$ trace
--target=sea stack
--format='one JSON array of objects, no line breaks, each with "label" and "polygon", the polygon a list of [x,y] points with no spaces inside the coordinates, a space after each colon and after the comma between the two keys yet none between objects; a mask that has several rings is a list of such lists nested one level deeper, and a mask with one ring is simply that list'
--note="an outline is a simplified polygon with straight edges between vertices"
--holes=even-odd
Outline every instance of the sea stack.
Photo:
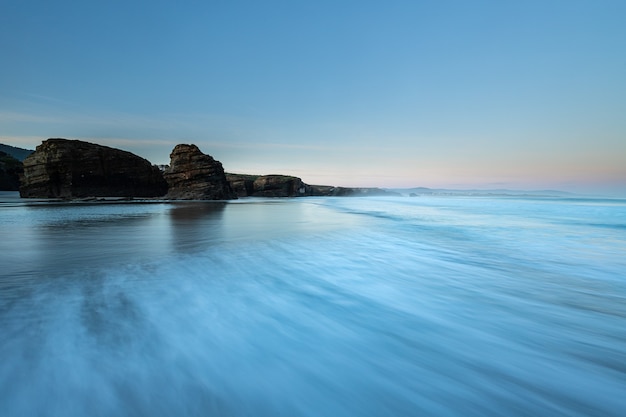
[{"label": "sea stack", "polygon": [[232,190],[227,180],[221,163],[209,155],[203,154],[195,144],[178,144],[170,154],[170,167],[163,173],[169,187],[166,199],[197,200],[221,200],[236,199],[237,195]]},{"label": "sea stack", "polygon": [[24,161],[23,172],[20,178],[20,196],[26,198],[73,198],[96,197],[160,197],[167,193],[167,184],[158,168],[145,159],[126,151],[77,140],[54,138],[43,141]]}]

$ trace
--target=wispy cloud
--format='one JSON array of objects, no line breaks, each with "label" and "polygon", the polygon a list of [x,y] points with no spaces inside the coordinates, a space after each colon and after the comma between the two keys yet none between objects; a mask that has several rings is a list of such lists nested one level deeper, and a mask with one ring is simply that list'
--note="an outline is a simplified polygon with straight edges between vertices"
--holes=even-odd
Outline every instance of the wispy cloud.
[{"label": "wispy cloud", "polygon": [[98,142],[105,145],[110,146],[130,147],[157,146],[175,146],[178,142],[174,140],[143,139],[113,138],[98,138]]},{"label": "wispy cloud", "polygon": [[[91,137],[84,137],[64,136],[65,139],[91,141],[105,146],[122,147],[136,147],[138,148],[152,146],[165,146],[172,147],[179,143],[175,140],[161,140],[157,139],[131,138]],[[26,146],[32,148],[38,145],[43,141],[51,137],[34,136],[0,135],[0,143],[16,146]]]},{"label": "wispy cloud", "polygon": [[29,149],[33,149],[42,142],[45,138],[38,136],[12,136],[7,135],[3,136],[0,136],[0,143],[23,148]]},{"label": "wispy cloud", "polygon": [[23,94],[31,99],[35,99],[36,101],[43,102],[58,104],[61,104],[67,106],[76,106],[77,104],[69,101],[50,96],[33,93],[28,92],[24,92]]},{"label": "wispy cloud", "polygon": [[45,115],[36,114],[19,112],[7,111],[0,111],[0,121],[5,122],[18,122],[41,123],[62,123],[66,122],[66,119],[62,117],[57,117]]},{"label": "wispy cloud", "polygon": [[[0,136],[9,137],[15,142],[18,137],[34,137],[38,134],[47,137],[58,137],[101,140],[120,145],[138,145],[142,142],[150,141],[154,144],[170,144],[169,138],[180,141],[181,137],[189,136],[196,137],[201,136],[201,127],[194,126],[186,121],[180,121],[169,116],[153,117],[123,113],[104,113],[100,115],[86,114],[81,112],[52,110],[44,112],[38,111],[16,111],[0,109]],[[21,135],[12,135],[20,131]]]},{"label": "wispy cloud", "polygon": [[305,151],[327,152],[335,154],[348,153],[354,154],[358,153],[371,151],[376,152],[390,152],[391,150],[398,151],[388,146],[360,146],[356,148],[352,145],[330,143],[320,144],[288,143],[276,142],[261,142],[241,141],[237,142],[215,141],[203,141],[203,143],[209,146],[219,148],[244,149],[300,150]]}]

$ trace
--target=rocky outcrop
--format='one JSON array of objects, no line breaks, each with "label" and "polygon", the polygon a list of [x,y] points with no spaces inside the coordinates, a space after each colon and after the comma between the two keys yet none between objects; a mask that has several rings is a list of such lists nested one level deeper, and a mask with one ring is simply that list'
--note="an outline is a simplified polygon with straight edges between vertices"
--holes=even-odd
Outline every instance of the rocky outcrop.
[{"label": "rocky outcrop", "polygon": [[310,195],[310,187],[299,178],[291,176],[279,175],[266,175],[260,176],[240,174],[227,174],[226,177],[230,184],[232,189],[236,192],[239,197],[253,196],[254,197],[293,197]]},{"label": "rocky outcrop", "polygon": [[232,189],[226,177],[221,163],[210,156],[202,153],[196,145],[178,144],[173,150],[170,156],[170,167],[164,171],[164,177],[168,184],[169,188],[166,198],[171,199],[200,200],[219,200],[236,199],[237,195]]},{"label": "rocky outcrop", "polygon": [[[15,178],[19,175],[21,197],[32,198],[145,197],[162,197],[168,199],[201,200],[226,200],[243,197],[351,196],[398,195],[399,194],[376,188],[355,188],[309,185],[297,177],[284,175],[261,175],[225,174],[221,163],[210,156],[202,153],[195,145],[181,144],[176,146],[170,155],[171,161],[169,166],[156,167],[146,160],[129,152],[77,140],[57,139],[48,139],[24,160],[23,173],[19,173],[19,168],[14,168],[16,161],[1,158],[12,158],[8,155],[0,155],[0,189],[12,190],[18,187]],[[12,176],[13,180],[6,180],[8,172]]]},{"label": "rocky outcrop", "polygon": [[23,171],[23,164],[19,160],[4,152],[0,151],[0,191],[19,191],[19,177]]},{"label": "rocky outcrop", "polygon": [[239,197],[245,197],[250,196],[254,194],[254,182],[259,176],[255,175],[239,174],[226,173],[226,178],[233,191]]},{"label": "rocky outcrop", "polygon": [[278,175],[265,175],[257,178],[253,184],[254,196],[267,197],[282,197],[303,196],[308,195],[308,186],[301,179],[297,177]]},{"label": "rocky outcrop", "polygon": [[77,140],[55,138],[46,140],[30,155],[24,161],[24,171],[21,177],[20,196],[27,198],[79,198],[95,196],[100,197],[157,197],[165,195],[167,191],[167,184],[158,168],[145,159],[126,151]]},{"label": "rocky outcrop", "polygon": [[266,175],[262,176],[227,173],[226,177],[230,184],[232,189],[236,192],[239,197],[292,197],[315,196],[390,196],[400,194],[391,192],[378,188],[355,188],[315,185],[309,185],[303,182],[300,178],[291,176],[279,175]]},{"label": "rocky outcrop", "polygon": [[401,196],[401,194],[379,188],[363,187],[344,187],[328,186],[310,185],[310,196],[330,196],[353,197],[384,196]]}]

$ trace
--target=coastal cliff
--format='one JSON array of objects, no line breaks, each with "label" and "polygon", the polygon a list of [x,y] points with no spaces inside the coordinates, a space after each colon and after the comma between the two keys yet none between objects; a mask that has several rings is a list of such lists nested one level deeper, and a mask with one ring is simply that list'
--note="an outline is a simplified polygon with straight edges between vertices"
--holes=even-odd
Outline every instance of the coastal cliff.
[{"label": "coastal cliff", "polygon": [[43,141],[24,161],[24,169],[20,179],[20,196],[24,198],[65,198],[100,197],[156,197],[166,195],[167,185],[159,169],[148,161],[130,152],[77,140],[54,138]]},{"label": "coastal cliff", "polygon": [[173,200],[227,200],[242,197],[276,197],[400,195],[380,188],[353,188],[305,184],[301,178],[285,175],[256,175],[225,173],[221,163],[192,144],[179,144],[170,152],[170,166],[164,166],[163,171],[146,160],[129,152],[83,141],[55,138],[43,141],[23,162],[23,171],[20,162],[7,155],[0,155],[0,189],[16,190],[19,182],[20,196],[24,198],[55,198],[124,197],[133,198],[160,197]]},{"label": "coastal cliff", "polygon": [[281,175],[261,175],[261,176],[241,174],[234,174],[228,173],[226,177],[232,188],[236,192],[239,197],[293,197],[310,195],[310,187],[297,177]]},{"label": "coastal cliff", "polygon": [[378,188],[356,188],[318,185],[310,185],[303,182],[301,178],[292,176],[278,175],[258,175],[237,174],[227,173],[226,177],[230,184],[232,189],[236,192],[239,197],[293,197],[316,196],[385,196],[400,195],[400,194],[388,191]]},{"label": "coastal cliff", "polygon": [[221,163],[209,155],[203,154],[196,145],[180,144],[175,147],[170,155],[170,166],[164,171],[164,177],[168,185],[167,199],[200,200],[221,200],[236,199],[237,195],[232,189],[226,177]]}]

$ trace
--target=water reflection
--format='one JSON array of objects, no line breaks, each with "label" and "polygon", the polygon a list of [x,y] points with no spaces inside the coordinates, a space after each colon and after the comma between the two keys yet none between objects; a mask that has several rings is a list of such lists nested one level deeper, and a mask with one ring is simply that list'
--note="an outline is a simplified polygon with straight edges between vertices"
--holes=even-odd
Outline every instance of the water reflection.
[{"label": "water reflection", "polygon": [[[510,209],[509,202],[496,200],[478,211],[476,200],[447,199],[446,208],[420,199],[252,200],[233,203],[172,203],[137,205],[59,205],[36,209],[7,207],[0,210],[0,232],[12,238],[0,239],[0,359],[0,408],[2,416],[58,415],[67,416],[209,416],[515,416],[624,416],[625,337],[625,238],[590,225],[614,215],[615,223],[624,224],[623,206],[580,222],[578,226],[553,227],[564,211],[555,207],[539,217],[537,207],[519,208],[517,217],[500,213]],[[604,253],[603,257],[582,257],[583,248]],[[29,282],[12,277],[15,270],[34,278]]]},{"label": "water reflection", "polygon": [[29,208],[36,221],[33,227],[35,235],[33,261],[39,265],[37,269],[46,275],[60,273],[66,274],[80,269],[113,266],[146,260],[167,253],[167,237],[164,232],[162,215],[164,207],[156,205],[149,206],[127,205],[91,205],[85,206],[38,207],[34,206]]},{"label": "water reflection", "polygon": [[212,244],[219,240],[222,235],[222,219],[227,203],[219,202],[194,202],[192,203],[181,203],[173,205],[169,211],[169,231],[172,250],[179,252],[193,252],[205,249]]}]

